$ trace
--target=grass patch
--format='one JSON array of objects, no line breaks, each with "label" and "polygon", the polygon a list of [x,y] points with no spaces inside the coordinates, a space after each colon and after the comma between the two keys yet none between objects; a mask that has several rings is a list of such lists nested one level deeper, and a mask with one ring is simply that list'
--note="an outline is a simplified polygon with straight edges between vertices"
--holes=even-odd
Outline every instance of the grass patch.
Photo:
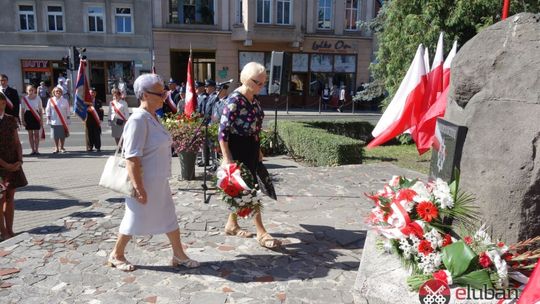
[{"label": "grass patch", "polygon": [[415,144],[410,144],[408,145],[397,145],[381,146],[371,149],[364,148],[363,163],[367,164],[371,163],[386,162],[392,163],[400,167],[410,169],[424,174],[428,174],[430,165],[431,155],[431,151],[426,152],[421,156],[419,156]]}]

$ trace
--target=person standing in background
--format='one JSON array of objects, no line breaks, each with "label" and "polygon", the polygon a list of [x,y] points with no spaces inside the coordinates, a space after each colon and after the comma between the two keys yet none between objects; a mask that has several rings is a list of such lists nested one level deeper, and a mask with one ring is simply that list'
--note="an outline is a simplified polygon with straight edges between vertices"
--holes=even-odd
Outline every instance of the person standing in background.
[{"label": "person standing in background", "polygon": [[101,126],[101,122],[103,119],[104,113],[102,107],[102,101],[96,98],[96,90],[93,86],[89,92],[91,96],[92,100],[91,104],[87,105],[89,106],[86,120],[85,121],[86,147],[87,151],[93,151],[95,146],[96,151],[100,153],[101,143],[101,135],[102,131]]},{"label": "person standing in background", "polygon": [[58,86],[53,89],[53,96],[49,100],[45,110],[48,124],[51,126],[51,137],[54,140],[56,149],[52,153],[54,154],[67,152],[64,147],[65,138],[69,136],[69,131],[68,126],[70,123],[70,108],[69,103],[63,96],[62,88]]},{"label": "person standing in background", "polygon": [[26,90],[27,96],[22,97],[21,107],[20,112],[20,120],[22,124],[28,132],[29,139],[29,143],[32,150],[31,155],[39,155],[38,148],[39,150],[40,135],[40,131],[43,126],[43,114],[44,110],[42,105],[41,98],[37,96],[36,92],[36,88],[32,85],[27,85]]},{"label": "person standing in background", "polygon": [[109,124],[111,127],[111,136],[115,139],[117,146],[122,135],[125,123],[129,117],[130,114],[127,102],[122,98],[122,92],[118,89],[114,89],[111,91],[113,98],[110,102],[109,111],[108,115],[109,119]]},{"label": "person standing in background", "polygon": [[343,85],[340,90],[339,93],[339,104],[338,111],[341,112],[343,111],[343,107],[345,106],[346,93],[345,86]]},{"label": "person standing in background", "polygon": [[43,108],[46,106],[48,98],[50,98],[49,88],[44,84],[46,83],[42,81],[41,83],[40,81],[40,85],[37,89],[38,95],[41,99]]},{"label": "person standing in background", "polygon": [[17,121],[19,118],[20,102],[19,95],[16,89],[13,88],[8,85],[9,80],[8,76],[4,74],[0,74],[0,91],[5,95],[7,103],[5,111],[8,114],[14,116]]}]

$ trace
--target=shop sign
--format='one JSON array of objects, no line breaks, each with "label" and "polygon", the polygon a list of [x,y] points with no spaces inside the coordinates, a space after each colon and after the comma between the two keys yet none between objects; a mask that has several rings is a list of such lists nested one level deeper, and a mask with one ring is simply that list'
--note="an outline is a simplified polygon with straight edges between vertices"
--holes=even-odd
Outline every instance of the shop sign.
[{"label": "shop sign", "polygon": [[334,42],[326,40],[317,40],[319,41],[314,41],[312,44],[312,50],[315,51],[332,51],[330,52],[336,51],[340,52],[341,51],[347,51],[347,50],[352,48],[352,46],[348,44],[343,40],[338,40]]},{"label": "shop sign", "polygon": [[28,71],[49,71],[49,61],[47,60],[22,60],[22,64],[23,70]]}]

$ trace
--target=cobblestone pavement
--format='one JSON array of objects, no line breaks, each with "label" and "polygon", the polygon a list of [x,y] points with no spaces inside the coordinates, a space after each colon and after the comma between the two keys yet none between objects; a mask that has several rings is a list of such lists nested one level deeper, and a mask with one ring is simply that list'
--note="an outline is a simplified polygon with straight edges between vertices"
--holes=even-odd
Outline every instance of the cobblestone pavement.
[{"label": "cobblestone pavement", "polygon": [[[284,241],[283,249],[273,251],[260,247],[254,238],[246,239],[224,235],[222,230],[227,214],[225,206],[214,195],[208,204],[204,204],[199,180],[187,182],[174,179],[170,182],[176,204],[176,210],[184,244],[189,256],[202,262],[199,269],[172,268],[169,264],[172,253],[165,235],[136,237],[128,245],[126,256],[137,266],[137,271],[126,273],[106,266],[106,258],[113,246],[124,206],[122,199],[109,192],[106,200],[96,201],[86,208],[40,228],[23,233],[0,244],[0,303],[205,303],[354,303],[350,290],[354,285],[366,232],[364,218],[371,205],[362,193],[376,190],[394,174],[404,174],[410,177],[419,177],[418,173],[399,168],[389,164],[357,165],[328,168],[302,167],[291,161],[274,161],[269,159],[269,170],[274,177],[279,201],[266,200],[263,213],[264,221],[270,233]],[[241,220],[240,224],[254,232],[251,220]]]}]

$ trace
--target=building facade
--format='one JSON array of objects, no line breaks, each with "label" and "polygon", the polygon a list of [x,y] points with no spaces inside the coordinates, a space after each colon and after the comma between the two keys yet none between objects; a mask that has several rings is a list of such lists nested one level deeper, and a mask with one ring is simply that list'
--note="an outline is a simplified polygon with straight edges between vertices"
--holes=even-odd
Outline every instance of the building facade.
[{"label": "building facade", "polygon": [[49,86],[57,85],[59,77],[63,75],[70,79],[76,80],[76,67],[68,62],[74,60],[73,47],[85,48],[88,61],[88,72],[90,84],[96,88],[99,97],[104,99],[113,87],[126,87],[128,95],[133,95],[133,80],[141,73],[151,70],[152,60],[152,14],[150,14],[151,0],[4,0],[0,0],[0,31],[2,35],[0,42],[0,73],[8,75],[11,85],[17,88],[21,94],[25,85],[30,83],[36,85],[42,80]]},{"label": "building facade", "polygon": [[[240,70],[247,62],[256,61],[266,66],[269,71],[272,50],[290,53],[292,60],[287,68],[291,70],[290,79],[289,104],[294,107],[316,107],[323,88],[327,87],[336,93],[344,86],[349,98],[361,83],[368,81],[369,75],[368,67],[372,59],[373,49],[372,34],[361,25],[373,18],[380,7],[381,1],[371,0],[183,0],[155,0],[153,10],[153,33],[156,71],[166,77],[170,76],[181,82],[185,81],[188,57],[191,48],[194,62],[195,78],[200,81],[210,77],[220,82],[232,79],[238,82]],[[273,102],[273,98],[262,97],[264,105]],[[260,95],[267,95],[268,84]]]}]

